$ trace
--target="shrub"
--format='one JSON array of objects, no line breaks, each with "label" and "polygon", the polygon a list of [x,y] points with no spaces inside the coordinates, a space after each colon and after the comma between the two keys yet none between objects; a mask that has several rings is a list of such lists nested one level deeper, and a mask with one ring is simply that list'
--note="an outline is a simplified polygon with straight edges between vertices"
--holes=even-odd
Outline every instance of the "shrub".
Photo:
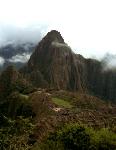
[{"label": "shrub", "polygon": [[30,139],[29,139],[31,134],[33,134],[33,131],[35,127],[30,121],[29,119],[24,119],[21,117],[17,118],[19,119],[14,120],[14,121],[9,119],[7,120],[8,122],[8,126],[0,128],[0,149],[3,150],[27,150],[32,147],[30,146],[32,145],[28,144],[28,143]]},{"label": "shrub", "polygon": [[46,150],[44,149],[52,150],[56,149],[61,150],[116,150],[116,134],[112,132],[107,129],[94,130],[94,129],[87,127],[86,127],[82,125],[72,124],[74,125],[67,125],[62,128],[58,129],[55,133],[51,133],[49,136],[40,147],[41,150]]}]

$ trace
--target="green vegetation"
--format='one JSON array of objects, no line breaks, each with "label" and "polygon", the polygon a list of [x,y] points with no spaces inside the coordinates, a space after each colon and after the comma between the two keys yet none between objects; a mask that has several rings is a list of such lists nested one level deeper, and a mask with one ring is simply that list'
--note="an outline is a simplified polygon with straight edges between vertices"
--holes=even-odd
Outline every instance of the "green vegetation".
[{"label": "green vegetation", "polygon": [[61,107],[68,108],[72,108],[72,106],[69,101],[64,100],[59,98],[52,98],[52,101],[57,105]]},{"label": "green vegetation", "polygon": [[40,147],[40,150],[52,150],[56,149],[61,150],[116,150],[116,134],[113,132],[105,128],[99,130],[95,130],[91,128],[83,126],[84,125],[71,124],[73,125],[67,125],[62,128],[58,129],[55,133],[50,134],[49,136]]},{"label": "green vegetation", "polygon": [[30,119],[28,118],[25,119],[21,117],[19,117],[15,120],[11,120],[5,117],[4,116],[5,122],[5,126],[0,128],[0,150],[29,150],[32,146],[33,142],[35,142],[34,140],[36,139],[32,138],[29,137],[32,137],[34,129],[35,129],[35,126],[32,124]]},{"label": "green vegetation", "polygon": [[29,101],[29,97],[27,95],[21,94],[18,92],[14,92],[10,94],[7,98],[5,102],[0,105],[0,113],[4,114],[4,115],[13,119],[14,119],[18,116],[31,117],[33,115],[31,105],[30,107]]},{"label": "green vegetation", "polygon": [[20,97],[25,100],[28,100],[29,96],[28,95],[20,94]]},{"label": "green vegetation", "polygon": [[52,150],[56,150],[54,149],[61,150],[116,150],[116,133],[113,132],[106,128],[103,128],[99,130],[96,130],[92,128],[88,127],[84,125],[72,124],[64,125],[63,127],[59,127],[54,133],[50,133],[49,135],[41,144],[36,141],[37,140],[34,136],[34,131],[36,131],[36,126],[31,123],[32,121],[28,118],[25,119],[21,117],[19,117],[15,120],[11,120],[7,118],[3,118],[5,119],[5,126],[1,128],[0,129],[0,149],[3,150]]}]

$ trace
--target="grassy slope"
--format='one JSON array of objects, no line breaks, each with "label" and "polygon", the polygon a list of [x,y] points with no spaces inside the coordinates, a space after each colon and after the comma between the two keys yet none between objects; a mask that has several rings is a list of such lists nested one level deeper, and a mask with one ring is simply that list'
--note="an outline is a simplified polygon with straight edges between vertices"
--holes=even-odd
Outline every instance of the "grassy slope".
[{"label": "grassy slope", "polygon": [[72,105],[70,104],[71,103],[65,100],[60,98],[55,97],[53,98],[52,99],[53,103],[54,103],[60,107],[68,108],[72,108]]}]

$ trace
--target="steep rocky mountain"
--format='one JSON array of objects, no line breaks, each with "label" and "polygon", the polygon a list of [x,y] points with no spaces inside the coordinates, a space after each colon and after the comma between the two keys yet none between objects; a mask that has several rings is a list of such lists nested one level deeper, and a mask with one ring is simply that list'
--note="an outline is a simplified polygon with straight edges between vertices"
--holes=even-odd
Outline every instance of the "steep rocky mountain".
[{"label": "steep rocky mountain", "polygon": [[12,65],[16,66],[16,68],[20,68],[21,67],[27,62],[35,47],[35,44],[31,43],[22,43],[24,44],[18,43],[20,44],[16,43],[18,44],[14,43],[10,43],[5,45],[1,47],[0,48],[0,70],[4,70],[7,66]]},{"label": "steep rocky mountain", "polygon": [[116,102],[116,78],[115,80],[116,71],[112,70],[104,70],[103,67],[103,63],[99,61],[92,59],[86,59],[80,55],[79,54],[75,54],[71,49],[64,41],[63,37],[61,35],[58,31],[53,30],[47,34],[40,42],[35,49],[35,50],[31,56],[27,64],[24,68],[21,69],[21,71],[28,80],[32,82],[35,86],[40,87],[44,87],[57,89],[61,89],[74,91],[78,91],[90,93],[99,97],[112,100],[114,102]]},{"label": "steep rocky mountain", "polygon": [[37,85],[37,77],[38,79],[37,72],[41,77],[41,81],[44,80],[48,86],[48,87],[53,88],[59,89],[76,90],[82,91],[83,89],[80,79],[79,66],[78,66],[76,61],[75,60],[75,56],[71,49],[64,41],[64,40],[59,32],[54,30],[50,32],[49,32],[38,45],[35,50],[35,51],[30,58],[30,59],[27,65],[24,69],[24,71],[26,70],[25,75],[26,73],[28,74],[29,72],[30,80],[35,80],[37,86],[40,86],[39,83]]},{"label": "steep rocky mountain", "polygon": [[[25,76],[25,78],[35,86],[38,87],[50,88],[60,90],[60,89],[74,91],[84,92],[89,93],[108,100],[111,100],[116,103],[116,80],[115,76],[116,74],[116,70],[114,69],[104,69],[103,66],[106,62],[106,61],[109,57],[102,60],[102,62],[92,59],[86,59],[82,56],[78,54],[75,54],[71,49],[65,42],[63,38],[60,33],[60,32],[54,30],[50,32],[49,32],[39,43],[35,49],[35,52],[34,49],[34,45],[32,44],[14,45],[8,45],[0,49],[0,55],[5,61],[1,69],[5,68],[9,65],[14,65],[18,68],[22,67],[26,62],[24,58],[33,51],[33,53],[30,58],[28,56],[27,60],[29,59],[28,64],[19,71]],[[19,56],[23,56],[24,57],[19,57]]]}]

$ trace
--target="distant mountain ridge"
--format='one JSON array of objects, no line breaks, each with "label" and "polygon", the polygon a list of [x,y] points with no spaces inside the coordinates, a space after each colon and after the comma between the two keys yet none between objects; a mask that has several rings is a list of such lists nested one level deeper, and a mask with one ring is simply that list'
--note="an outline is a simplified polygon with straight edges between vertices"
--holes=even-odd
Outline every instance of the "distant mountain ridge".
[{"label": "distant mountain ridge", "polygon": [[25,43],[21,44],[21,43],[19,44],[11,43],[0,47],[0,70],[4,70],[7,66],[12,65],[16,66],[16,68],[19,68],[23,66],[25,62],[26,63],[28,61],[29,57],[32,53],[35,47],[35,44],[31,43]]}]

